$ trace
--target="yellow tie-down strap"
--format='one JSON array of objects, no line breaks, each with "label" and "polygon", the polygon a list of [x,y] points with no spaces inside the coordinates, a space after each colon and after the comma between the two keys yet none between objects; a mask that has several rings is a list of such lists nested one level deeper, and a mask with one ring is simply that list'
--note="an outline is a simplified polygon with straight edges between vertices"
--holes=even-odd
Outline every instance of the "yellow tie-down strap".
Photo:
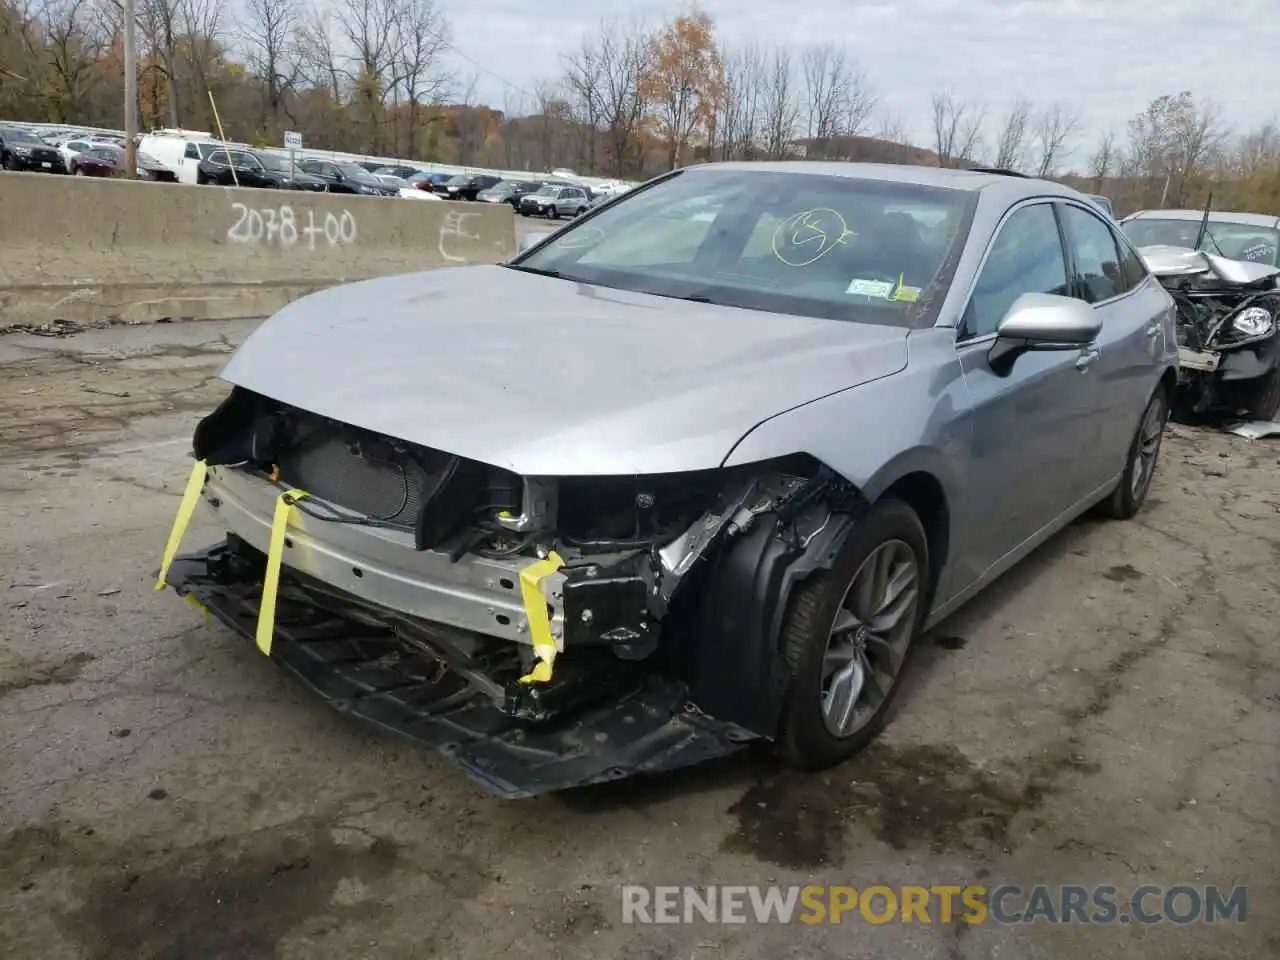
[{"label": "yellow tie-down strap", "polygon": [[208,472],[208,468],[205,460],[197,460],[193,466],[162,556],[162,562],[155,586],[155,590],[163,590],[167,584],[167,575],[198,503]]},{"label": "yellow tie-down strap", "polygon": [[552,678],[553,666],[557,653],[556,641],[551,632],[551,624],[547,608],[547,600],[542,589],[543,580],[564,566],[564,560],[554,550],[546,558],[533,563],[521,570],[519,577],[522,597],[537,661],[531,671],[518,681],[524,684],[549,682]]},{"label": "yellow tie-down strap", "polygon": [[296,508],[296,503],[308,495],[299,489],[291,489],[282,493],[276,501],[273,516],[256,633],[256,645],[262,653],[269,656],[272,649],[279,579],[286,532],[290,518]]}]

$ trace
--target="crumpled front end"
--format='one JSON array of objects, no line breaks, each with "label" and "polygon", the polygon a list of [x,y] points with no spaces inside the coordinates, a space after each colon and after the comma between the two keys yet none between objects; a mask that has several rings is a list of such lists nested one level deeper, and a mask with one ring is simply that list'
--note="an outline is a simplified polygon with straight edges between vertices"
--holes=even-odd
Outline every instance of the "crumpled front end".
[{"label": "crumpled front end", "polygon": [[831,560],[858,499],[836,476],[804,456],[735,469],[633,477],[527,477],[316,416],[238,388],[195,431],[197,466],[190,492],[220,516],[228,539],[200,552],[174,557],[182,514],[160,578],[244,635],[340,709],[441,750],[490,790],[513,798],[697,763],[774,734],[788,674],[774,640],[790,588],[799,579]]},{"label": "crumpled front end", "polygon": [[1146,247],[1140,252],[1176,304],[1180,391],[1185,405],[1197,415],[1211,410],[1250,411],[1259,381],[1280,366],[1280,290],[1277,286],[1278,269],[1259,264],[1233,261],[1198,251],[1173,247]]}]

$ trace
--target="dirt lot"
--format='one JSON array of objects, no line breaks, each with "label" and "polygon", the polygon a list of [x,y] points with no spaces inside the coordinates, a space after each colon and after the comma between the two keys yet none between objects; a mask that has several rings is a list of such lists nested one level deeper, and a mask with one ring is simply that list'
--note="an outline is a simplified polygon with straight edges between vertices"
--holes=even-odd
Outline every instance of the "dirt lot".
[{"label": "dirt lot", "polygon": [[[732,958],[1273,958],[1280,955],[1280,790],[1280,481],[1280,445],[1176,428],[1168,439],[1149,510],[1132,523],[1078,522],[926,642],[890,727],[866,757],[821,777],[794,776],[752,756],[677,776],[513,804],[487,799],[437,757],[369,733],[308,697],[255,651],[169,594],[155,594],[150,580],[185,478],[184,451],[194,418],[221,394],[214,373],[252,324],[196,324],[93,332],[63,339],[0,336],[0,940],[7,958],[335,957]],[[911,883],[1248,884],[1248,922],[1207,926],[866,926],[628,926],[621,922],[619,885],[720,883]],[[189,546],[219,533],[205,521],[193,528]]]}]

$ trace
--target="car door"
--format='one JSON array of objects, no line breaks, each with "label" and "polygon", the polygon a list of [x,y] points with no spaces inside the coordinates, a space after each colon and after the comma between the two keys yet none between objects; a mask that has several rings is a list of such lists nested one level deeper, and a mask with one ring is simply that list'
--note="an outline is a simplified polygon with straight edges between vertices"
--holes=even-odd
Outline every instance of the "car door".
[{"label": "car door", "polygon": [[958,334],[958,353],[970,399],[971,466],[966,482],[972,529],[962,532],[966,546],[956,553],[965,569],[956,571],[962,585],[972,582],[1068,511],[1083,496],[1079,464],[1093,421],[1095,383],[1085,350],[1029,351],[1017,357],[1011,368],[998,374],[987,359],[1000,325],[1019,296],[1027,292],[1066,295],[1070,288],[1068,266],[1058,217],[1052,202],[1047,199],[1022,203],[1008,211],[993,238],[972,288]]},{"label": "car door", "polygon": [[1146,284],[1148,271],[1138,255],[1104,219],[1082,204],[1064,202],[1060,206],[1073,285],[1072,295],[1089,303],[1102,320],[1102,329],[1093,347],[1098,351],[1093,367],[1097,390],[1097,404],[1082,466],[1088,488],[1109,487],[1123,470],[1134,433],[1157,380],[1166,299]]}]

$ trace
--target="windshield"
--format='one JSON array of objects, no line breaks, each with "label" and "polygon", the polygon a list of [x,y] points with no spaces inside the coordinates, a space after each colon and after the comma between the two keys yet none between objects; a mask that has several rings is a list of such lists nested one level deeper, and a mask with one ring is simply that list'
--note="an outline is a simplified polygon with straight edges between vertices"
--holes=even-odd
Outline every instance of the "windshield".
[{"label": "windshield", "polygon": [[461,186],[469,183],[471,179],[469,175],[455,175],[447,180],[447,185],[452,186]]},{"label": "windshield", "polygon": [[354,163],[337,163],[335,164],[347,179],[370,184],[377,185],[378,181],[374,176],[365,169]]},{"label": "windshield", "polygon": [[[1210,219],[1200,250],[1235,260],[1261,263],[1272,266],[1280,265],[1280,230],[1260,226]],[[1122,229],[1135,246],[1169,245],[1193,249],[1200,230],[1201,220],[1144,218],[1124,222]]]},{"label": "windshield", "polygon": [[7,140],[11,142],[41,145],[47,145],[37,137],[25,131],[9,128],[0,128],[0,134]]},{"label": "windshield", "polygon": [[911,184],[847,177],[705,168],[689,170],[623,197],[588,220],[561,230],[551,242],[517,259],[512,266],[603,286],[753,309],[853,321],[913,325],[941,300],[953,273],[954,261],[966,235],[976,193]]},{"label": "windshield", "polygon": [[557,196],[562,184],[554,183],[543,183],[532,194],[536,196]]},{"label": "windshield", "polygon": [[111,161],[117,161],[123,159],[124,151],[113,147],[100,146],[86,151],[88,155],[101,159]]},{"label": "windshield", "polygon": [[265,169],[278,172],[288,172],[289,168],[289,164],[288,159],[277,155],[264,153],[252,155],[258,159]]}]

